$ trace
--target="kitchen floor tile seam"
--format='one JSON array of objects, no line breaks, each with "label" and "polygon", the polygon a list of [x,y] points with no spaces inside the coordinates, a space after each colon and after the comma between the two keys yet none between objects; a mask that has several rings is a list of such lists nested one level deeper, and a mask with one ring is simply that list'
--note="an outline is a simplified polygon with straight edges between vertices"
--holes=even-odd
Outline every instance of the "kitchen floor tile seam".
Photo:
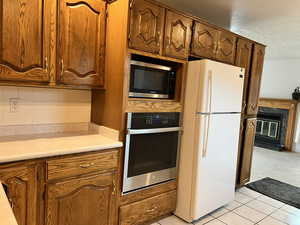
[{"label": "kitchen floor tile seam", "polygon": [[214,220],[217,220],[225,225],[231,225],[229,224],[228,224],[222,221],[217,218]]},{"label": "kitchen floor tile seam", "polygon": [[[236,213],[237,212],[232,211],[232,213],[236,214],[238,216],[243,218],[244,219],[245,219],[253,224],[257,224],[255,223],[249,219],[243,216]],[[265,219],[267,217],[269,217],[267,216],[265,217],[263,218]]]},{"label": "kitchen floor tile seam", "polygon": [[279,219],[272,216],[273,213],[277,211],[282,210],[287,213],[292,215],[295,216],[295,215],[282,209],[282,208],[284,205],[283,206],[274,211],[270,216],[271,218],[276,220],[282,223],[289,225],[289,223],[284,222],[286,221],[279,220]]}]

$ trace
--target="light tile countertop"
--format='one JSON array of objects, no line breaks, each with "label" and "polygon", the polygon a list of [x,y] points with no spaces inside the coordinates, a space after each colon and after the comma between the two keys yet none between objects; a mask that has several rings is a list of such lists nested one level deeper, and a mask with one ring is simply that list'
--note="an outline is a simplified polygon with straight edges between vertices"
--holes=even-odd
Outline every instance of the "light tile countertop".
[{"label": "light tile countertop", "polygon": [[18,225],[12,210],[9,203],[2,185],[0,181],[0,224],[3,225]]},{"label": "light tile countertop", "polygon": [[15,137],[0,137],[0,163],[5,163],[24,160],[40,158],[86,152],[115,148],[122,147],[122,142],[118,142],[118,132],[104,127],[99,127],[98,131],[88,132],[63,133],[53,134],[47,134],[31,135]]}]

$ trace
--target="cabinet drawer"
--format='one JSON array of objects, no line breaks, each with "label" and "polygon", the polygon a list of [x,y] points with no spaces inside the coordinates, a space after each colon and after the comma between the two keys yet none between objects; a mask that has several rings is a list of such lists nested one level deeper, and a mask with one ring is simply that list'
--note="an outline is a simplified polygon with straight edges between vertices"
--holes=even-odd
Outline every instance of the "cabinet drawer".
[{"label": "cabinet drawer", "polygon": [[137,225],[142,224],[148,221],[150,221],[166,214],[170,213],[175,210],[176,204],[176,191],[173,191],[166,193],[150,198],[137,202],[124,206],[120,207],[120,225]]},{"label": "cabinet drawer", "polygon": [[96,154],[82,155],[72,157],[68,157],[61,159],[47,160],[47,179],[49,180],[62,178],[94,172],[104,170],[117,168],[118,162],[118,151],[116,150],[114,151],[104,152]]}]

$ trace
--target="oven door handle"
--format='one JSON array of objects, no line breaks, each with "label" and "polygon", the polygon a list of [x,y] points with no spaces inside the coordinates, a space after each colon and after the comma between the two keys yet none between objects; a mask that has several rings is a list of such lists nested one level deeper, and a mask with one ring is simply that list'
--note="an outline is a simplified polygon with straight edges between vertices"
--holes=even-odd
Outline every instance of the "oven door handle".
[{"label": "oven door handle", "polygon": [[163,128],[147,129],[128,129],[128,134],[149,134],[158,133],[162,133],[173,132],[180,131],[183,129],[180,127],[173,127],[169,128]]}]

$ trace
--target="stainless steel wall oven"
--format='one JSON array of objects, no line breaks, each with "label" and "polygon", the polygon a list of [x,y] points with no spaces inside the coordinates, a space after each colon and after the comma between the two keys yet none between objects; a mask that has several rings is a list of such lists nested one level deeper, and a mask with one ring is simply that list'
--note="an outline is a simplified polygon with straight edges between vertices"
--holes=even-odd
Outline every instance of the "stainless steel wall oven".
[{"label": "stainless steel wall oven", "polygon": [[177,163],[180,134],[180,113],[128,113],[126,142],[125,153],[123,188],[123,194],[142,188],[170,180],[175,179],[177,172]]}]

